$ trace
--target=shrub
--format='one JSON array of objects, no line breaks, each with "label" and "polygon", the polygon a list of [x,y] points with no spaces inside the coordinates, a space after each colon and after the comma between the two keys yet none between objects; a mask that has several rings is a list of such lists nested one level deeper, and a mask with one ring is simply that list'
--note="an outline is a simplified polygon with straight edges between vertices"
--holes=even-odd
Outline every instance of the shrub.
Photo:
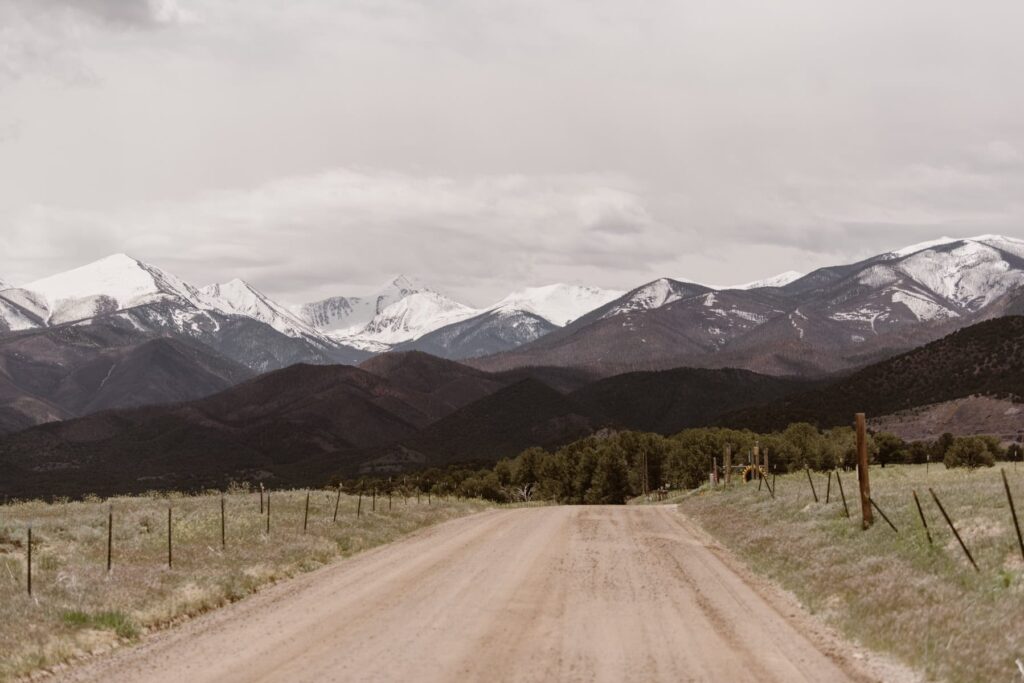
[{"label": "shrub", "polygon": [[975,468],[983,466],[990,467],[994,465],[996,453],[991,450],[992,444],[987,440],[981,437],[957,437],[946,451],[944,459],[944,463],[947,468],[960,467]]}]

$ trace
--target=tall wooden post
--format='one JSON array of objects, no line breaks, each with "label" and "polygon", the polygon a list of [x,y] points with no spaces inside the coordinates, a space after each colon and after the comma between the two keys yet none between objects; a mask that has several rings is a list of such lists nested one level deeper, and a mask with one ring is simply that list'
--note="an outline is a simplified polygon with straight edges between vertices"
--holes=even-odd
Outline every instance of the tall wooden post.
[{"label": "tall wooden post", "polygon": [[764,470],[765,475],[770,471],[769,466],[769,451],[768,447],[766,447],[763,454]]},{"label": "tall wooden post", "polygon": [[167,526],[168,536],[167,534],[168,546],[168,569],[173,568],[173,554],[172,531],[172,507],[169,503],[168,509]]},{"label": "tall wooden post", "polygon": [[858,474],[862,513],[862,528],[867,529],[873,525],[873,512],[870,501],[870,491],[866,434],[866,422],[864,413],[855,414],[858,463]]},{"label": "tall wooden post", "polygon": [[110,573],[112,569],[112,517],[113,519],[112,510],[112,503],[108,509],[108,521],[107,566],[107,572]]},{"label": "tall wooden post", "polygon": [[731,445],[727,444],[724,447],[724,458],[725,480],[727,487],[731,483],[732,461],[732,452]]},{"label": "tall wooden post", "polygon": [[32,580],[32,566],[33,562],[32,557],[32,549],[33,545],[32,534],[32,528],[30,525],[27,530],[27,591],[29,596],[31,596],[33,591]]}]

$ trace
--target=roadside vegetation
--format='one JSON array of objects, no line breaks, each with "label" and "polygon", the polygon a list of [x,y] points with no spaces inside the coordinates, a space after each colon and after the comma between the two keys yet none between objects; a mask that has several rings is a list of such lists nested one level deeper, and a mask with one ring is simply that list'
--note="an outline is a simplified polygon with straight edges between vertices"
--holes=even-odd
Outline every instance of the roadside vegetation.
[{"label": "roadside vegetation", "polygon": [[[891,653],[928,674],[930,678],[960,682],[1021,680],[1024,675],[1024,567],[999,468],[948,468],[935,464],[870,467],[871,495],[899,531],[895,533],[876,512],[874,527],[862,532],[856,473],[842,474],[851,518],[846,518],[834,475],[829,492],[825,473],[813,474],[820,503],[815,501],[805,472],[782,475],[775,480],[775,498],[755,481],[705,489],[680,501],[680,509],[697,520],[707,531],[749,563],[751,568],[794,592],[809,609],[867,647]],[[929,487],[935,491],[980,568],[975,572],[928,492]],[[1024,505],[1024,466],[1004,465],[1020,514]],[[934,543],[930,546],[911,495],[917,490]]]},{"label": "roadside vegetation", "polygon": [[[311,491],[308,527],[304,534],[306,491],[275,491],[270,495],[271,527],[267,534],[267,515],[260,512],[260,492],[237,488],[224,496],[226,548],[221,545],[221,493],[190,496],[167,494],[74,502],[21,502],[0,507],[0,680],[8,680],[133,640],[144,632],[243,598],[263,586],[360,551],[389,542],[424,527],[484,509],[484,502],[435,496],[408,490],[392,490],[390,509],[387,492],[376,495],[376,511],[370,489],[362,496],[361,513],[357,518],[358,497],[321,490]],[[27,593],[27,527],[32,526],[33,595]],[[172,507],[173,567],[168,569],[167,510]],[[113,511],[112,570],[107,572],[108,518]]]}]

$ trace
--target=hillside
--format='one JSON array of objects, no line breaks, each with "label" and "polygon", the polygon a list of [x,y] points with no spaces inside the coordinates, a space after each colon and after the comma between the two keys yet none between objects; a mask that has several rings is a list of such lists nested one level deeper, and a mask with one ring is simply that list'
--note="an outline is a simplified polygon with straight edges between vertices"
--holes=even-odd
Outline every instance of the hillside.
[{"label": "hillside", "polygon": [[201,398],[221,391],[253,376],[252,371],[200,344],[164,338],[150,339],[136,331],[89,325],[61,327],[23,333],[0,339],[0,433],[13,431],[44,422],[74,417],[102,410],[174,403]]},{"label": "hillside", "polygon": [[1024,393],[1024,317],[1012,316],[987,321],[959,330],[925,346],[872,365],[817,389],[792,395],[787,398],[729,414],[718,421],[723,424],[760,430],[777,429],[796,421],[812,422],[824,427],[849,424],[855,412],[866,412],[875,417],[977,394],[997,398],[1020,400]]},{"label": "hillside", "polygon": [[438,421],[402,443],[408,450],[426,454],[425,464],[433,466],[462,461],[493,462],[501,458],[511,456],[530,446],[550,447],[563,444],[590,433],[597,425],[585,409],[566,396],[535,379],[526,379],[465,407]]},{"label": "hillside", "polygon": [[252,380],[205,399],[180,405],[105,412],[65,422],[44,425],[0,439],[0,465],[8,475],[0,483],[0,493],[12,496],[128,492],[165,488],[192,490],[236,480],[265,480],[278,483],[294,481],[282,474],[299,472],[298,481],[315,481],[328,473],[316,467],[298,467],[315,455],[330,454],[335,468],[349,452],[410,436],[433,420],[429,395],[406,390],[376,375],[353,367],[296,365]]},{"label": "hillside", "polygon": [[731,411],[741,407],[777,401],[787,395],[810,386],[812,382],[756,374],[745,370],[727,369],[717,370],[686,368],[665,371],[625,373],[598,381],[572,393],[570,398],[586,409],[587,413],[606,425],[665,434],[671,434],[686,428],[705,425],[726,411]]}]

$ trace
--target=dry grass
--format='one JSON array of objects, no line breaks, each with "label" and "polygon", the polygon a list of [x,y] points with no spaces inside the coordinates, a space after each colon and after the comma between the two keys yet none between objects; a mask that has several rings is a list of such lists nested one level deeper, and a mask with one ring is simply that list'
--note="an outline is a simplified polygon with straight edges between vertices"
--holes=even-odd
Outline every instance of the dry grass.
[{"label": "dry grass", "polygon": [[[894,466],[870,469],[872,497],[900,531],[895,534],[876,513],[875,527],[861,532],[856,472],[842,475],[852,519],[845,518],[834,478],[831,504],[825,505],[826,479],[820,473],[814,476],[821,503],[815,504],[804,472],[778,478],[775,501],[753,483],[691,497],[681,503],[680,509],[697,519],[707,530],[747,560],[753,568],[792,590],[807,606],[848,635],[873,649],[890,652],[933,678],[954,681],[1024,681],[1015,661],[1024,657],[1024,568],[998,467],[973,472],[932,466],[927,474],[924,466]],[[927,491],[933,487],[982,571],[974,572]],[[1024,511],[1024,467],[1015,472],[1011,464],[1007,470],[1019,515]],[[918,491],[935,544],[929,547],[912,496],[912,488]]]},{"label": "dry grass", "polygon": [[[220,495],[124,497],[110,500],[114,514],[112,573],[106,571],[108,501],[54,503],[28,502],[0,507],[0,681],[8,680],[135,639],[144,632],[240,599],[265,585],[365,549],[384,544],[423,527],[485,508],[481,501],[434,501],[394,498],[390,512],[386,496],[377,498],[377,511],[372,513],[370,497],[363,497],[362,517],[356,519],[356,497],[342,496],[337,524],[332,521],[337,494],[325,491],[312,491],[308,533],[302,533],[306,491],[273,492],[270,535],[266,535],[266,517],[259,512],[259,494],[236,490],[226,496],[227,550],[221,548]],[[26,592],[26,528],[33,526],[33,596]],[[167,504],[173,505],[173,569],[167,567]]]}]

